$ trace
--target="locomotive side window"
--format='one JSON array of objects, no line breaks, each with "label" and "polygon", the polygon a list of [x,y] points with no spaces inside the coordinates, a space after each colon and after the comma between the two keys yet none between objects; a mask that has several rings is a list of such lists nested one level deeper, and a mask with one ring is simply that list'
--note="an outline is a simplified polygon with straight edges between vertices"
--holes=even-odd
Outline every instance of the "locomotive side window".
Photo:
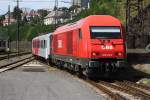
[{"label": "locomotive side window", "polygon": [[97,27],[91,27],[91,37],[92,39],[101,38],[99,39],[103,38],[101,39],[105,38],[108,39],[106,38],[111,39],[117,39],[121,38],[121,32],[120,27],[99,27],[95,26]]},{"label": "locomotive side window", "polygon": [[80,28],[79,31],[79,39],[82,39],[82,32]]}]

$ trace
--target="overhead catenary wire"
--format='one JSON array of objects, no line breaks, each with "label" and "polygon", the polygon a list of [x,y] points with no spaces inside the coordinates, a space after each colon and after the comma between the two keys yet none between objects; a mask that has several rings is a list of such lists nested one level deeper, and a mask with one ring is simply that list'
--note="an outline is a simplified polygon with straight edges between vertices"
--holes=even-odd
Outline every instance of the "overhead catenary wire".
[{"label": "overhead catenary wire", "polygon": [[[53,0],[46,0],[42,1],[38,0],[18,0],[20,2],[56,2]],[[1,0],[0,1],[8,1],[17,2],[17,0]]]}]

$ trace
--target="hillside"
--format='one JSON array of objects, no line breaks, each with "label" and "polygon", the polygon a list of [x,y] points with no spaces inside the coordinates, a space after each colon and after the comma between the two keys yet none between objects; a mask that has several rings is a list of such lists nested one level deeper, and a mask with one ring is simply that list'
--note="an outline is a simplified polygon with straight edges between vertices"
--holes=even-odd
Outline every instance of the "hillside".
[{"label": "hillside", "polygon": [[[77,16],[73,21],[75,21],[85,17],[89,15],[91,15],[96,14],[96,15],[100,14],[111,15],[116,17],[120,19],[122,22],[123,23],[125,24],[126,18],[126,0],[91,0],[91,4],[90,9],[85,10],[80,12]],[[148,6],[149,4],[150,6],[150,0],[143,0],[144,2],[143,1],[143,6],[144,8]],[[119,2],[116,2],[117,1]]]},{"label": "hillside", "polygon": [[[21,26],[20,27],[20,33],[19,31],[20,35],[20,40],[27,41],[29,40],[30,41],[36,36],[40,35],[42,32],[42,34],[45,33],[52,32],[54,28],[53,27],[52,25],[44,26],[46,25],[34,24],[26,24]],[[17,25],[15,24],[13,24],[9,26],[10,36],[11,40],[14,41],[16,40],[17,36]],[[4,28],[0,27],[0,36],[5,37],[3,36],[7,37],[8,35],[8,27],[2,27]]]},{"label": "hillside", "polygon": [[121,0],[118,4],[118,2],[115,1],[117,0],[92,0],[91,2],[90,9],[84,10],[79,13],[75,18],[73,21],[75,21],[90,15],[110,15],[115,16],[119,18],[124,22],[125,22],[124,18],[125,14],[124,10],[125,10],[124,6],[125,0]]},{"label": "hillside", "polygon": [[[126,20],[126,0],[91,0],[91,2],[90,9],[88,9],[81,11],[78,15],[74,17],[74,19],[66,23],[68,23],[73,22],[90,15],[96,15],[94,14],[98,15],[101,14],[101,15],[105,14],[106,15],[110,15],[114,16],[118,18],[122,21],[123,24],[125,24]],[[21,40],[30,40],[34,37],[38,35],[38,33],[42,33],[55,31],[54,30],[54,26],[50,25],[48,26],[42,25],[39,23],[27,23],[23,25],[20,28],[20,34]],[[17,34],[17,26],[18,25],[14,24],[10,26],[10,33],[11,31],[10,35],[12,40],[16,40]],[[7,27],[2,28],[1,26],[0,29],[0,35],[4,36],[8,36],[6,35],[8,34]],[[150,1],[148,0],[144,0],[144,8],[150,4]],[[116,2],[117,1],[119,2]]]}]

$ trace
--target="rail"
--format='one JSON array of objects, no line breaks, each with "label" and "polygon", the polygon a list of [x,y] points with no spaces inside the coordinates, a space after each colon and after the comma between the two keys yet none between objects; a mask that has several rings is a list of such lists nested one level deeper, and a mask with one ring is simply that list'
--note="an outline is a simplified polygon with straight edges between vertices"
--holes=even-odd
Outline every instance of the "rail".
[{"label": "rail", "polygon": [[[8,58],[8,55],[6,54],[2,56],[0,56],[0,60],[3,60]],[[31,52],[22,52],[21,54],[20,52],[19,56],[26,55],[27,54],[31,54]],[[12,58],[13,58],[13,57],[18,55],[17,53],[12,53],[14,54],[10,54],[9,57]]]},{"label": "rail", "polygon": [[0,73],[13,69],[18,67],[29,62],[30,62],[34,60],[34,57],[30,56],[31,57],[27,57],[14,62],[1,66],[0,67]]}]

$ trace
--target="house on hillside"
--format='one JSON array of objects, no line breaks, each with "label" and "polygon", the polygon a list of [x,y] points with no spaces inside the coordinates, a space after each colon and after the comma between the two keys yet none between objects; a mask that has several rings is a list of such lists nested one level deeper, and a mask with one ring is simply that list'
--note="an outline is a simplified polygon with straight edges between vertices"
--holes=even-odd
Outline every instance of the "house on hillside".
[{"label": "house on hillside", "polygon": [[72,0],[72,5],[77,6],[78,6],[82,9],[86,9],[90,7],[89,6],[91,0]]},{"label": "house on hillside", "polygon": [[25,16],[27,20],[27,21],[31,21],[34,17],[39,16],[40,16],[36,11],[32,9],[33,10],[27,10],[29,11],[25,10],[23,11],[22,16],[22,20],[23,20]]},{"label": "house on hillside", "polygon": [[57,15],[55,12],[56,11],[51,11],[44,19],[44,25],[46,25],[55,24],[55,20],[57,17],[58,21],[57,19],[56,24],[61,23],[62,23],[66,20],[63,18],[63,12],[61,11],[57,11]]},{"label": "house on hillside", "polygon": [[13,19],[11,15],[9,20],[9,15],[7,14],[6,13],[5,18],[2,22],[3,26],[11,25],[13,23],[17,22],[14,18]]}]

